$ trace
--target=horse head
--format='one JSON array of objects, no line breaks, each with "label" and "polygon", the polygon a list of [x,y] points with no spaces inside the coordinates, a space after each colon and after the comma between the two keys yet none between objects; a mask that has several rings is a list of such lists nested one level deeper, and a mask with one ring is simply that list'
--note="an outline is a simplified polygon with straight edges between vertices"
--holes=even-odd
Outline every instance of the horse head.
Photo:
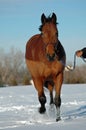
[{"label": "horse head", "polygon": [[54,61],[56,56],[55,49],[55,48],[58,43],[58,34],[57,25],[56,27],[57,23],[56,20],[57,22],[57,18],[54,12],[51,17],[49,16],[50,17],[46,17],[43,13],[41,17],[41,22],[42,24],[39,29],[41,32],[42,37],[45,49],[45,52],[48,60],[50,61]]}]

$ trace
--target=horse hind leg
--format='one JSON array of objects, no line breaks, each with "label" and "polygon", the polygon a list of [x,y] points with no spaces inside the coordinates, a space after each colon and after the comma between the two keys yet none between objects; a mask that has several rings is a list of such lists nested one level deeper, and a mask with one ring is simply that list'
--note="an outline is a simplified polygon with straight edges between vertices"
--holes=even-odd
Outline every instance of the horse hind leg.
[{"label": "horse hind leg", "polygon": [[53,95],[53,86],[54,86],[53,82],[47,81],[46,81],[44,85],[45,85],[45,87],[49,90],[50,94],[50,105],[53,104],[54,104]]},{"label": "horse hind leg", "polygon": [[54,104],[53,95],[53,91],[51,91],[50,94],[50,105]]}]

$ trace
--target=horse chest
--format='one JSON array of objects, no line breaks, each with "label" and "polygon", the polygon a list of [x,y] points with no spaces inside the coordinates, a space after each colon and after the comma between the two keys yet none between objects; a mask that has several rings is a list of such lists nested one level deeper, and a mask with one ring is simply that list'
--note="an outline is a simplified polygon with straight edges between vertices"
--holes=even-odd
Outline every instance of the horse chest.
[{"label": "horse chest", "polygon": [[55,62],[47,64],[46,64],[42,62],[34,61],[30,60],[26,60],[28,68],[29,68],[29,72],[30,71],[32,76],[35,77],[39,77],[40,76],[41,77],[42,76],[46,78],[47,77],[51,75],[56,76],[61,70],[62,72],[63,65],[59,62]]},{"label": "horse chest", "polygon": [[52,76],[50,75],[54,76],[58,75],[58,74],[62,69],[62,65],[59,63],[53,63],[55,64],[45,65],[44,66],[43,70],[43,74],[45,77]]}]

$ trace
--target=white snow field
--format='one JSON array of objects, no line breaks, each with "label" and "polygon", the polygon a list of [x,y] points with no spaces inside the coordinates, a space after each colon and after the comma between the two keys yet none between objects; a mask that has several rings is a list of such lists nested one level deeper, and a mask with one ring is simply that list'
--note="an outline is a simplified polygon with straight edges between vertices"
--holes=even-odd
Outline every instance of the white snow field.
[{"label": "white snow field", "polygon": [[46,113],[44,114],[39,114],[38,109],[40,105],[38,100],[37,93],[33,85],[27,86],[9,87],[0,88],[0,129],[3,130],[39,130],[37,129],[45,130],[43,129],[50,130],[86,130],[86,84],[82,84],[70,85],[63,84],[62,89],[61,100],[62,98],[61,113],[61,120],[58,122],[54,121],[56,120],[55,113],[55,108],[54,106],[50,107],[49,102],[49,94],[48,90],[45,89],[45,93],[47,98],[46,109]]}]

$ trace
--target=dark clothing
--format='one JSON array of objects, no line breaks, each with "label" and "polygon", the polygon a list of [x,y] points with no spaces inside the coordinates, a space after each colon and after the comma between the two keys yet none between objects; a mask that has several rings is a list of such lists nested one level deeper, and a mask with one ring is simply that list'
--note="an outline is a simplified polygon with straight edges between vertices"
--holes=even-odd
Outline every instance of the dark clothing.
[{"label": "dark clothing", "polygon": [[84,58],[86,58],[86,48],[81,49],[82,53],[83,52],[81,57]]}]

